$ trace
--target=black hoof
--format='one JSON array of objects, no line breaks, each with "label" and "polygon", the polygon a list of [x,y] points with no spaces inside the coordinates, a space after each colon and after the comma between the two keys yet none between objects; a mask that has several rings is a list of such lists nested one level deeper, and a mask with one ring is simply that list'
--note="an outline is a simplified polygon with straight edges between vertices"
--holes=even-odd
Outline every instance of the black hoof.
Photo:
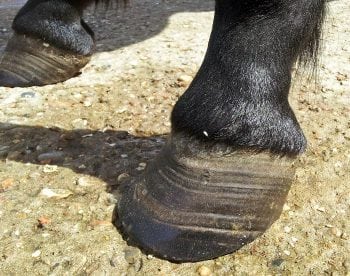
[{"label": "black hoof", "polygon": [[267,230],[275,220],[279,218],[294,175],[293,162],[292,158],[274,156],[267,153],[257,153],[241,151],[232,151],[228,147],[203,145],[199,142],[173,136],[155,161],[148,165],[144,178],[125,189],[118,205],[118,222],[123,233],[137,245],[146,251],[164,259],[178,262],[207,260],[233,252],[255,239]]},{"label": "black hoof", "polygon": [[73,77],[79,74],[81,68],[85,66],[90,59],[90,56],[77,55],[61,49],[55,48],[54,46],[47,44],[40,39],[32,38],[25,35],[21,35],[15,34],[9,41],[1,58],[0,59],[0,86],[11,87],[18,87],[39,86],[61,82]]}]

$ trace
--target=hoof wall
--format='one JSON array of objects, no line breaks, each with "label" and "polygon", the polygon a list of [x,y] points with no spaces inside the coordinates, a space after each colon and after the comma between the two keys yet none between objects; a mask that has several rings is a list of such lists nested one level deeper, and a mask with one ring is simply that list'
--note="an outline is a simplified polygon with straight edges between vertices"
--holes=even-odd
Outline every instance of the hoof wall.
[{"label": "hoof wall", "polygon": [[56,48],[50,45],[45,43],[40,39],[32,38],[25,35],[14,34],[14,36],[10,39],[0,60],[0,86],[11,87],[17,87],[40,86],[61,82],[78,75],[81,68],[85,66],[90,59],[90,56],[86,56],[74,54],[61,49]]},{"label": "hoof wall", "polygon": [[144,178],[126,187],[118,204],[118,223],[126,237],[142,249],[158,257],[177,262],[207,260],[231,253],[252,241],[265,232],[280,215],[294,175],[293,159],[286,157],[278,157],[265,153],[257,153],[237,151],[228,152],[219,148],[210,149],[190,143],[171,139],[158,158],[148,166]]}]

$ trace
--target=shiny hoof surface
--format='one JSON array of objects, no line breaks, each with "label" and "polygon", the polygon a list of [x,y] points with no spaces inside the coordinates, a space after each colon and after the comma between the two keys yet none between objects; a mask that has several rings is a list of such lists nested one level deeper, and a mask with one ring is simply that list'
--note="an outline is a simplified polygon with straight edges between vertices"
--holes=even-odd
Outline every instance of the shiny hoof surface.
[{"label": "shiny hoof surface", "polygon": [[234,252],[263,234],[280,215],[294,175],[293,159],[285,156],[281,157],[262,152],[258,153],[240,150],[235,151],[226,146],[210,145],[186,138],[173,135],[161,153],[155,161],[148,165],[144,178],[125,187],[118,205],[118,223],[125,237],[147,252],[168,260],[178,262],[207,260]]},{"label": "shiny hoof surface", "polygon": [[0,58],[0,86],[11,87],[17,87],[40,86],[61,82],[78,75],[81,68],[85,66],[90,59],[90,56],[86,56],[74,54],[61,49],[56,48],[44,42],[40,39],[32,38],[25,35],[14,34],[8,43],[3,54]]}]

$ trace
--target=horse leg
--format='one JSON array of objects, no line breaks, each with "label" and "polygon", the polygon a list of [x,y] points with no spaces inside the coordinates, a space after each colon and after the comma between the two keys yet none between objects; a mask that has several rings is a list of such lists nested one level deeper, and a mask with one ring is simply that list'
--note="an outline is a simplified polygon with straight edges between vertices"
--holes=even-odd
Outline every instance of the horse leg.
[{"label": "horse leg", "polygon": [[172,132],[165,147],[156,159],[148,165],[144,177],[123,188],[117,210],[118,220],[122,231],[141,248],[159,257],[174,261],[198,261],[213,258],[236,251],[265,232],[280,215],[294,175],[293,160],[306,149],[306,140],[288,101],[292,67],[297,59],[315,60],[326,0],[250,0],[246,1],[216,0],[215,18],[207,52],[203,64],[189,88],[177,102],[172,113]]}]

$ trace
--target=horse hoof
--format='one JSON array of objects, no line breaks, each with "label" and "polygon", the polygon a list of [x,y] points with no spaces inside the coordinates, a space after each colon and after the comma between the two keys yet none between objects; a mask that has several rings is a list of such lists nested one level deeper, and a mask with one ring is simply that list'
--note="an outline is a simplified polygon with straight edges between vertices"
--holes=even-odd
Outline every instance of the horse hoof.
[{"label": "horse hoof", "polygon": [[176,135],[173,135],[157,159],[147,166],[146,172],[142,179],[124,188],[117,209],[117,221],[122,232],[132,242],[147,252],[164,259],[177,262],[207,260],[234,252],[263,234],[280,215],[294,175],[293,157],[279,156],[264,152],[254,152],[239,150],[233,150],[226,146],[206,144]]},{"label": "horse hoof", "polygon": [[79,55],[57,48],[45,43],[40,39],[29,37],[25,35],[14,34],[8,43],[0,60],[0,86],[11,87],[17,87],[40,86],[62,82],[79,74],[81,68],[85,66],[90,59],[90,56]]}]

